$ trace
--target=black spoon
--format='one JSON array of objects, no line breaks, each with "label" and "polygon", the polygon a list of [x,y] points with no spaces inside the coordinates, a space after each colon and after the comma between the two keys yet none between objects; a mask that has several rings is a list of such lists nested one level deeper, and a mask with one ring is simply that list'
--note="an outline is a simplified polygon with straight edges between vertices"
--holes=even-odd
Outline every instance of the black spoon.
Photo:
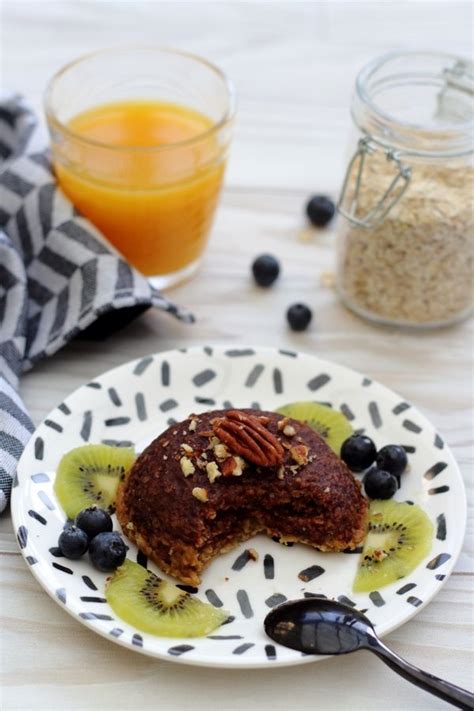
[{"label": "black spoon", "polygon": [[273,609],[265,618],[264,625],[266,634],[276,642],[282,645],[308,654],[335,655],[350,653],[362,649],[372,651],[393,670],[409,681],[459,708],[471,711],[474,707],[474,695],[463,689],[421,670],[407,662],[388,648],[379,640],[371,623],[363,614],[352,608],[331,600],[315,598],[307,598],[284,603]]}]

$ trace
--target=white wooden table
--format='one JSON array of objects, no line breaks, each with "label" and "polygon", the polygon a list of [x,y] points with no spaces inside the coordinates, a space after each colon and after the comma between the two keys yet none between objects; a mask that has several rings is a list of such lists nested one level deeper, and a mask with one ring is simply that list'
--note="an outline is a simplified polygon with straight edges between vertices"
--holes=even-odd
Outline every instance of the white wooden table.
[{"label": "white wooden table", "polygon": [[[102,345],[75,342],[23,378],[22,393],[36,423],[68,393],[102,371],[149,352],[186,345],[221,342],[266,344],[306,350],[370,374],[415,403],[443,434],[459,461],[470,497],[470,523],[464,549],[453,575],[434,601],[415,618],[387,638],[388,643],[414,663],[463,686],[472,687],[473,564],[471,370],[472,323],[454,329],[415,335],[374,329],[343,309],[332,290],[321,286],[320,273],[332,268],[334,237],[327,231],[306,244],[298,240],[305,198],[314,191],[336,193],[341,180],[349,125],[349,100],[356,69],[375,55],[400,46],[444,48],[470,55],[470,5],[466,2],[348,2],[128,2],[3,0],[2,82],[21,91],[39,108],[45,82],[58,67],[81,53],[105,46],[136,43],[172,45],[200,53],[217,62],[235,81],[240,97],[237,127],[226,187],[203,268],[193,281],[173,291],[175,300],[193,307],[199,322],[190,328],[151,311]],[[447,709],[446,704],[405,683],[365,653],[311,665],[264,672],[213,671],[157,661],[115,646],[76,623],[42,591],[21,560],[8,515],[0,518],[1,708],[6,710],[207,709]],[[283,276],[277,287],[265,293],[253,287],[249,278],[249,262],[260,251],[272,252],[283,260]],[[314,327],[307,334],[293,335],[285,326],[284,313],[288,303],[302,299],[314,308]]]}]

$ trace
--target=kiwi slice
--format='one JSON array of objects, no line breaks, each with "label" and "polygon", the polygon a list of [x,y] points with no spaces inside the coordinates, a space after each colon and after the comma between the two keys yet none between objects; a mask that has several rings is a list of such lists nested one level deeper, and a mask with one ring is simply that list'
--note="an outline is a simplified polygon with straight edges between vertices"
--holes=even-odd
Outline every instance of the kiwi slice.
[{"label": "kiwi slice", "polygon": [[370,503],[369,512],[368,532],[364,545],[358,570],[353,587],[353,592],[370,592],[406,576],[427,556],[431,549],[433,534],[433,525],[427,515],[419,506],[388,500],[375,500]]},{"label": "kiwi slice", "polygon": [[89,444],[71,450],[62,457],[57,470],[54,486],[54,490],[67,516],[72,519],[82,510],[92,505],[96,505],[113,513],[115,497],[118,485],[132,465],[136,457],[134,450],[130,448],[116,447],[100,444]]},{"label": "kiwi slice", "polygon": [[139,630],[159,636],[174,637],[198,637],[208,634],[225,622],[229,618],[229,613],[202,602],[189,593],[162,579],[140,565],[127,559],[115,572],[106,586],[106,599],[116,614],[123,620]]},{"label": "kiwi slice", "polygon": [[331,449],[339,456],[342,443],[353,433],[353,429],[344,415],[340,412],[321,404],[309,401],[301,401],[288,404],[277,409],[277,412],[307,424],[321,435]]}]

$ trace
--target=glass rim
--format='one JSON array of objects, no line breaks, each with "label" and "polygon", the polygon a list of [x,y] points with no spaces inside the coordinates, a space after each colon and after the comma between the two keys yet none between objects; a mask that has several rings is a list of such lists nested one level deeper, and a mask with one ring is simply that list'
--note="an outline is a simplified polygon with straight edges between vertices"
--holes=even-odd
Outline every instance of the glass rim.
[{"label": "glass rim", "polygon": [[427,49],[425,50],[397,50],[380,55],[366,64],[358,73],[355,84],[357,96],[377,116],[384,121],[388,121],[401,127],[415,131],[420,131],[434,135],[440,135],[447,132],[460,133],[473,126],[474,122],[472,119],[446,124],[438,128],[425,128],[419,124],[403,120],[395,114],[387,112],[380,107],[377,101],[371,94],[368,82],[380,69],[387,66],[392,61],[397,59],[422,57],[429,58],[445,59],[452,62],[464,62],[472,64],[466,57],[448,52]]},{"label": "glass rim", "polygon": [[[170,47],[155,45],[128,45],[130,46],[111,47],[84,54],[69,62],[54,73],[46,85],[43,99],[46,118],[50,124],[71,138],[84,144],[98,148],[120,152],[162,152],[190,146],[202,140],[210,137],[232,121],[236,111],[236,92],[234,84],[224,72],[216,65],[204,58],[193,53]],[[228,102],[223,115],[209,128],[190,138],[172,143],[155,145],[151,144],[127,146],[113,144],[88,138],[73,130],[58,118],[52,106],[52,92],[57,81],[67,72],[79,64],[102,55],[119,53],[128,51],[148,51],[180,56],[198,63],[210,70],[221,80],[226,90]]]}]

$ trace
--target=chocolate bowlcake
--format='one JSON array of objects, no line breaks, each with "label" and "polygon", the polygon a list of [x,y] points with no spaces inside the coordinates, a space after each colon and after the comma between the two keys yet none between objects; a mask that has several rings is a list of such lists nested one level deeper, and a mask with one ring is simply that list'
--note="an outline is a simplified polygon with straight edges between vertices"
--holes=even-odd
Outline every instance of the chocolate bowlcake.
[{"label": "chocolate bowlcake", "polygon": [[154,440],[137,459],[117,493],[117,516],[124,532],[140,549],[164,571],[186,584],[199,585],[201,571],[218,554],[229,550],[259,532],[287,541],[304,543],[322,551],[339,551],[356,547],[364,539],[366,530],[367,504],[359,483],[345,465],[314,430],[302,423],[275,413],[247,409],[212,411],[190,417],[172,426]]}]

